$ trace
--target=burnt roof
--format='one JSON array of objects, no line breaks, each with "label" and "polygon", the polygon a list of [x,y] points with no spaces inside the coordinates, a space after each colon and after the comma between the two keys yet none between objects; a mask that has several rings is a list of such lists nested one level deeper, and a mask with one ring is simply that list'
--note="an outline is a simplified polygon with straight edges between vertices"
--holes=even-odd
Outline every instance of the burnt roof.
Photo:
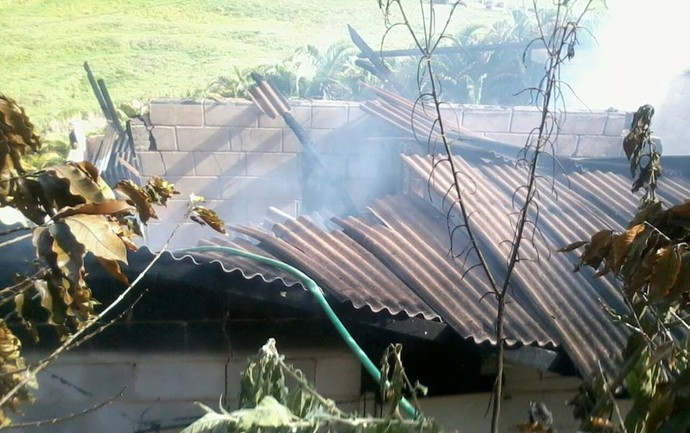
[{"label": "burnt roof", "polygon": [[[473,264],[471,258],[451,253],[448,222],[446,216],[448,201],[443,202],[451,177],[450,169],[443,164],[435,166],[431,156],[402,155],[409,172],[410,194],[398,194],[378,200],[361,215],[344,218],[326,218],[325,222],[304,216],[296,218],[286,216],[263,227],[241,226],[234,228],[241,235],[231,241],[215,239],[203,243],[239,247],[284,261],[302,270],[316,281],[332,299],[351,303],[354,307],[443,321],[462,337],[480,343],[495,343],[494,328],[496,305],[482,276],[477,270],[466,272]],[[584,239],[602,228],[622,229],[632,217],[638,200],[629,191],[630,179],[624,174],[602,170],[574,170],[567,175],[543,178],[537,201],[539,209],[538,228],[531,241],[524,243],[523,259],[518,265],[510,286],[506,322],[507,344],[562,348],[584,375],[598,374],[600,361],[609,372],[615,367],[627,335],[623,329],[613,324],[601,307],[602,301],[615,309],[626,309],[614,282],[606,278],[595,279],[590,271],[573,272],[574,256],[553,251],[571,242]],[[469,162],[457,156],[455,161],[467,182],[465,202],[472,213],[471,220],[492,269],[499,270],[498,279],[507,259],[507,241],[512,238],[511,219],[515,194],[524,179],[524,172],[511,163],[499,160]],[[212,253],[193,254],[196,260],[219,262],[227,272],[240,270],[248,278],[260,276],[266,281],[282,280],[287,286],[299,284],[289,275],[244,259]],[[662,178],[660,196],[671,204],[690,196],[690,181]],[[462,238],[455,231],[454,242],[462,252]]]}]

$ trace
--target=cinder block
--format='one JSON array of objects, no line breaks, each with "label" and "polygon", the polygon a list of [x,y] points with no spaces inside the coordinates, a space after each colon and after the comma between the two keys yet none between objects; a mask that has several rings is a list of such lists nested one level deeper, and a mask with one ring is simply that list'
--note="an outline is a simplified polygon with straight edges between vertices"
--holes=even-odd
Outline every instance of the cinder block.
[{"label": "cinder block", "polygon": [[604,135],[620,137],[623,133],[623,129],[628,129],[630,125],[626,123],[627,114],[623,112],[609,112],[608,115],[604,131]]},{"label": "cinder block", "polygon": [[165,176],[191,176],[195,175],[194,164],[194,160],[191,153],[187,152],[161,152],[162,161],[164,166]]},{"label": "cinder block", "polygon": [[203,126],[203,104],[199,101],[175,100],[153,100],[150,104],[150,118],[153,125],[157,126],[161,125],[170,126]]},{"label": "cinder block", "polygon": [[604,129],[607,122],[607,112],[597,111],[599,112],[571,112],[561,113],[560,120],[560,133],[563,134],[590,135],[596,135],[604,133]]},{"label": "cinder block", "polygon": [[383,155],[376,156],[364,154],[358,154],[356,153],[347,155],[347,174],[348,178],[367,178],[378,177],[385,178],[390,176],[399,166],[398,161],[387,158]]},{"label": "cinder block", "polygon": [[244,178],[243,185],[242,191],[238,195],[242,198],[280,202],[293,201],[298,198],[298,188],[297,175],[293,179],[262,177]]},{"label": "cinder block", "polygon": [[489,133],[484,134],[489,138],[495,140],[501,143],[515,146],[517,152],[517,148],[521,148],[525,146],[528,134],[524,133]]},{"label": "cinder block", "polygon": [[579,137],[575,135],[559,135],[556,139],[554,145],[554,149],[555,155],[560,156],[575,156],[577,152],[578,148],[578,143]]},{"label": "cinder block", "polygon": [[219,193],[218,198],[222,200],[234,200],[232,201],[243,199],[247,200],[252,198],[246,192],[246,186],[248,182],[247,178],[244,176],[232,176],[230,177],[222,177],[218,179],[218,189]]},{"label": "cinder block", "polygon": [[331,397],[340,396],[360,396],[361,365],[354,356],[348,355],[325,357],[316,358],[316,374],[315,383],[316,387],[323,395]]},{"label": "cinder block", "polygon": [[39,375],[40,387],[40,401],[58,404],[66,402],[91,402],[109,397],[115,394],[124,387],[132,387],[135,377],[133,364],[129,363],[98,363],[84,362],[72,364],[53,364],[44,372]]},{"label": "cinder block", "polygon": [[133,141],[147,141],[148,143],[149,137],[149,132],[145,124],[137,119],[131,119],[130,122],[130,129],[132,136]]},{"label": "cinder block", "polygon": [[247,153],[247,163],[246,167],[248,176],[263,177],[261,176],[271,177],[290,176],[296,174],[297,166],[297,160],[296,155],[292,154],[272,153]]},{"label": "cinder block", "polygon": [[[297,153],[302,150],[302,146],[297,137],[291,129],[287,128],[282,130],[282,151],[289,153]],[[315,131],[310,131],[311,133]]]},{"label": "cinder block", "polygon": [[243,153],[233,152],[192,152],[195,169],[195,174],[201,176],[241,176],[246,173],[245,156]]},{"label": "cinder block", "polygon": [[297,123],[304,128],[308,130],[311,126],[312,110],[312,104],[308,102],[304,101],[298,102],[291,102],[291,108],[290,113]]},{"label": "cinder block", "polygon": [[258,118],[258,128],[286,128],[287,126],[282,116],[278,115],[273,119],[266,114],[262,113]]},{"label": "cinder block", "polygon": [[476,132],[506,132],[510,130],[511,120],[511,110],[499,108],[484,108],[464,107],[463,112],[463,127]]},{"label": "cinder block", "polygon": [[140,398],[156,399],[160,398],[169,400],[176,396],[184,396],[184,400],[215,399],[225,391],[225,360],[221,359],[216,360],[200,359],[181,361],[171,359],[159,362],[147,361],[142,361],[136,364],[136,381],[134,385],[133,393]]},{"label": "cinder block", "polygon": [[282,143],[283,129],[277,128],[230,128],[230,141],[232,150],[251,152],[282,152]]},{"label": "cinder block", "polygon": [[320,153],[319,158],[324,167],[326,171],[328,176],[333,176],[337,178],[342,179],[348,174],[349,157],[348,155],[329,153]]},{"label": "cinder block", "polygon": [[248,215],[248,204],[247,200],[232,199],[230,200],[221,200],[214,208],[219,216],[228,224],[242,224],[250,222]]},{"label": "cinder block", "polygon": [[204,105],[204,121],[206,126],[250,127],[258,127],[258,119],[262,114],[259,108],[249,102],[239,101],[224,103],[217,103],[207,101]]},{"label": "cinder block", "polygon": [[169,177],[168,180],[174,183],[181,195],[175,196],[186,200],[191,193],[204,196],[209,199],[220,198],[220,184],[217,176],[186,176],[184,177]]},{"label": "cinder block", "polygon": [[441,113],[444,123],[445,127],[452,127],[462,126],[463,118],[463,111],[461,106],[447,105],[443,105],[441,108]]},{"label": "cinder block", "polygon": [[343,104],[341,105],[312,105],[312,112],[311,129],[337,129],[347,124],[348,114],[348,106]]},{"label": "cinder block", "polygon": [[308,131],[307,130],[307,135],[315,145],[317,150],[319,153],[334,152],[338,145],[339,140],[337,140],[338,134],[335,130],[329,129],[313,129]]},{"label": "cinder block", "polygon": [[156,213],[158,217],[158,221],[164,221],[170,223],[178,223],[186,211],[188,206],[187,195],[179,195],[177,199],[168,200],[166,206],[155,206]]},{"label": "cinder block", "polygon": [[360,122],[368,116],[361,108],[361,103],[353,103],[348,106],[348,110],[347,121],[348,126],[351,126]]},{"label": "cinder block", "polygon": [[537,128],[541,122],[542,112],[534,108],[528,107],[514,107],[512,115],[512,119],[509,131],[513,133],[523,133],[528,134]]},{"label": "cinder block", "polygon": [[151,132],[155,141],[155,149],[150,150],[168,151],[177,150],[175,128],[173,127],[158,126],[154,126]]},{"label": "cinder block", "polygon": [[616,157],[622,154],[622,137],[602,136],[580,136],[578,143],[577,157]]},{"label": "cinder block", "polygon": [[177,137],[178,149],[182,151],[226,151],[230,150],[230,134],[228,128],[193,128],[181,127],[177,129]]},{"label": "cinder block", "polygon": [[156,151],[144,151],[140,152],[137,152],[137,157],[141,165],[142,171],[143,176],[150,176],[155,175],[160,176],[164,176],[165,172],[165,166],[160,152]]}]

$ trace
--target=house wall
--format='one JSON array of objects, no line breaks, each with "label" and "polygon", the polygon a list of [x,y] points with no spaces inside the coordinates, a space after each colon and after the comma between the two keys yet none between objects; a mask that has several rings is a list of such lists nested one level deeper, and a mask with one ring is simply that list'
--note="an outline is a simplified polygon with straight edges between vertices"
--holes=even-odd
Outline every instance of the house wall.
[{"label": "house wall", "polygon": [[[64,433],[78,431],[97,431],[102,433],[155,432],[177,432],[204,413],[193,403],[197,400],[216,410],[221,396],[228,396],[227,407],[232,411],[236,406],[241,374],[251,353],[222,354],[215,352],[173,353],[92,352],[84,354],[66,354],[39,375],[40,388],[35,392],[37,403],[26,407],[26,416],[14,420],[21,422],[59,417],[80,411],[117,394],[125,387],[123,396],[108,406],[66,422],[37,428],[18,429],[14,431]],[[501,427],[502,432],[514,432],[516,423],[526,422],[530,400],[543,401],[552,410],[557,431],[574,432],[578,424],[572,417],[572,408],[564,404],[574,396],[580,383],[579,379],[539,371],[525,366],[507,365]],[[302,370],[320,393],[335,400],[345,410],[378,415],[382,409],[373,403],[373,397],[369,394],[366,407],[361,392],[361,367],[357,360],[347,349],[281,349],[287,361]],[[486,415],[490,397],[489,393],[424,398],[421,402],[424,413],[440,422],[446,432],[489,432],[490,415]],[[33,353],[29,357],[38,358],[39,354]]]},{"label": "house wall", "polygon": [[[545,403],[552,412],[555,429],[560,432],[575,432],[579,423],[572,417],[572,408],[565,403],[574,397],[581,382],[578,378],[561,376],[553,373],[541,372],[528,367],[509,364],[506,368],[504,395],[502,406],[500,428],[500,432],[515,432],[517,423],[528,422],[529,401],[540,401]],[[491,423],[491,412],[487,410],[491,397],[489,393],[436,397],[425,399],[421,403],[425,413],[439,421],[445,428],[447,432],[457,431],[464,432],[489,432]]]},{"label": "house wall", "polygon": [[[138,432],[177,432],[204,413],[193,403],[198,400],[217,411],[220,397],[227,398],[228,410],[236,410],[241,374],[251,353],[227,353],[197,352],[191,353],[156,353],[98,352],[63,355],[38,376],[40,388],[34,392],[36,404],[25,406],[26,416],[15,418],[15,422],[50,419],[81,411],[118,394],[124,388],[123,396],[107,406],[69,421],[37,428],[16,429],[12,431],[64,433],[79,432],[119,433]],[[323,395],[344,403],[342,407],[351,410],[357,408],[360,395],[360,364],[352,354],[344,349],[280,349],[287,361],[301,370]],[[29,353],[28,357],[38,359],[41,354]]]},{"label": "house wall", "polygon": [[[175,183],[182,194],[170,202],[167,209],[160,212],[161,222],[152,223],[147,243],[155,248],[161,246],[184,212],[188,195],[193,192],[204,196],[212,208],[229,223],[261,222],[270,205],[293,217],[308,212],[308,200],[313,200],[336,212],[345,208],[338,198],[339,192],[329,186],[320,173],[307,173],[305,183],[310,186],[304,193],[299,156],[302,146],[281,118],[273,119],[263,114],[251,102],[240,100],[220,103],[212,101],[153,100],[150,111],[155,146],[149,142],[148,133],[142,124],[133,124],[132,129],[144,177],[163,176]],[[386,194],[398,192],[401,186],[400,152],[427,152],[426,145],[420,146],[402,132],[363,112],[357,103],[316,101],[293,103],[292,114],[313,140],[330,177],[347,189],[357,207],[361,207]],[[621,147],[621,136],[625,123],[625,113],[612,111],[573,112],[561,119],[561,131],[555,146],[556,154],[580,157],[619,156]],[[509,144],[522,147],[541,116],[536,110],[525,107],[459,106],[446,110],[447,117],[464,127]],[[185,225],[174,244],[180,246],[197,243],[198,238],[208,236],[208,230],[191,223]]]}]

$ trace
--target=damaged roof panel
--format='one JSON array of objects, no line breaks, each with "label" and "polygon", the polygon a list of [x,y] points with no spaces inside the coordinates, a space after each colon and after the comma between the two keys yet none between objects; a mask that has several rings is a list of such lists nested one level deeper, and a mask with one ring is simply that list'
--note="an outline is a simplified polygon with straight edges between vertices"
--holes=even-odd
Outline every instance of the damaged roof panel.
[{"label": "damaged roof panel", "polygon": [[[598,374],[598,360],[603,360],[605,370],[610,370],[615,364],[625,343],[626,334],[621,327],[614,325],[606,313],[602,312],[600,298],[616,309],[625,309],[624,302],[613,282],[606,278],[594,279],[591,270],[573,273],[574,254],[555,253],[555,250],[575,241],[587,239],[598,230],[609,228],[620,229],[626,226],[638,204],[636,197],[629,192],[630,181],[626,177],[609,172],[596,171],[569,174],[567,183],[564,177],[542,178],[530,220],[537,223],[537,230],[529,223],[521,249],[522,259],[516,268],[511,283],[512,291],[521,292],[517,297],[536,307],[538,320],[543,328],[555,333],[558,340],[583,374]],[[505,269],[516,220],[515,212],[520,204],[520,189],[526,179],[525,172],[512,164],[498,163],[469,164],[457,156],[454,160],[456,170],[462,173],[464,201],[472,215],[470,221],[482,245],[491,269]],[[447,207],[456,195],[446,195],[452,180],[452,172],[448,163],[435,164],[432,158],[424,156],[402,156],[417,181],[417,192],[425,194],[428,179],[437,197],[435,201],[440,205],[445,194]],[[663,195],[671,204],[690,196],[690,184],[669,181]]]}]

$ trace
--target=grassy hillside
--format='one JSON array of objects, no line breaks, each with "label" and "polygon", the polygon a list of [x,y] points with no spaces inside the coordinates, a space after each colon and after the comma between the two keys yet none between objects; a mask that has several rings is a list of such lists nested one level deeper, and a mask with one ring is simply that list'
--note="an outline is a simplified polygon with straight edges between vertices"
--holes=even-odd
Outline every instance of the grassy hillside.
[{"label": "grassy hillside", "polygon": [[[376,0],[122,0],[115,1],[62,0],[0,0],[0,20],[3,24],[0,57],[3,72],[0,76],[0,92],[18,99],[38,125],[45,125],[48,121],[97,111],[98,107],[89,87],[82,66],[87,60],[97,76],[105,79],[116,102],[125,102],[135,99],[144,100],[154,97],[186,97],[203,88],[215,77],[231,74],[233,65],[240,67],[276,61],[287,56],[297,47],[312,44],[322,47],[340,40],[349,40],[346,24],[352,24],[372,44],[378,44],[384,31],[383,19]],[[478,22],[488,22],[502,16],[504,12],[463,9],[454,24],[455,28]],[[409,38],[401,34],[390,44],[391,48],[408,46]]]}]

